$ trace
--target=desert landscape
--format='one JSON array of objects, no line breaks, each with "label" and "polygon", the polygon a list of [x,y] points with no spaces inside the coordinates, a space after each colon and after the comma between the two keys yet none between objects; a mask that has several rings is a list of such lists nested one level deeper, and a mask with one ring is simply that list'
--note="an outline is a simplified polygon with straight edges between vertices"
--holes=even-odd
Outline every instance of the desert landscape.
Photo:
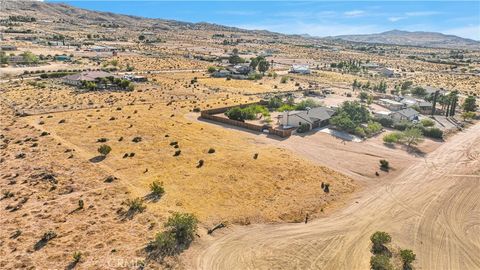
[{"label": "desert landscape", "polygon": [[480,269],[480,99],[480,42],[434,33],[420,35],[416,32],[393,31],[369,36],[354,35],[320,38],[243,29],[215,24],[156,19],[87,10],[65,4],[22,1],[0,1],[0,268],[9,269]]}]

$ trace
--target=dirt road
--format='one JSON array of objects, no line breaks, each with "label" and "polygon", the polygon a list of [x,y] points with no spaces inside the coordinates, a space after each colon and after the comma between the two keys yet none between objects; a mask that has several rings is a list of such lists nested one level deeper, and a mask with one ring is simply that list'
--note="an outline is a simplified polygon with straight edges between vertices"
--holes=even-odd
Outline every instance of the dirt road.
[{"label": "dirt road", "polygon": [[213,238],[192,251],[193,260],[192,267],[198,269],[368,269],[370,255],[369,238],[372,233],[378,230],[389,232],[397,245],[403,248],[411,248],[417,254],[416,269],[480,269],[480,123],[452,138],[426,157],[424,161],[414,164],[393,179],[362,191],[357,202],[327,217],[305,224],[256,225],[234,228],[217,239]]}]

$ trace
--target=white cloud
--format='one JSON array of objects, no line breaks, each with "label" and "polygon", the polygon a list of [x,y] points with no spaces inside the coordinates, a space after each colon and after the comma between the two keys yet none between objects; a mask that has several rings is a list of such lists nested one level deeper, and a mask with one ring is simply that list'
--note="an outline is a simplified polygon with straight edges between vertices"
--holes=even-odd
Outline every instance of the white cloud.
[{"label": "white cloud", "polygon": [[376,33],[385,30],[381,29],[374,25],[352,25],[340,24],[310,23],[306,23],[299,21],[293,22],[288,22],[265,24],[254,24],[234,25],[238,27],[251,30],[268,30],[270,31],[288,34],[307,34],[320,37],[341,35],[362,34]]},{"label": "white cloud", "polygon": [[435,11],[415,11],[413,12],[406,12],[405,15],[410,17],[414,17],[429,16],[438,15],[442,13]]},{"label": "white cloud", "polygon": [[360,16],[365,15],[365,11],[361,10],[351,10],[353,11],[348,11],[344,12],[344,15],[348,17],[356,17]]},{"label": "white cloud", "polygon": [[388,20],[392,22],[396,22],[400,20],[406,19],[406,17],[389,17]]}]

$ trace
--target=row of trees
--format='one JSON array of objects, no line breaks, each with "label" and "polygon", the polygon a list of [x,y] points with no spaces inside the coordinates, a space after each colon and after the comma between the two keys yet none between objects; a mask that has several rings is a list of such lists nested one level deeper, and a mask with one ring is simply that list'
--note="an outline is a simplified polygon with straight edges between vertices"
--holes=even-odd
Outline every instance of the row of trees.
[{"label": "row of trees", "polygon": [[381,82],[377,84],[373,84],[369,81],[363,84],[355,79],[353,83],[352,84],[352,88],[354,91],[357,90],[361,89],[365,90],[369,90],[369,89],[377,92],[386,93],[387,87],[387,85],[385,81],[381,81]]}]

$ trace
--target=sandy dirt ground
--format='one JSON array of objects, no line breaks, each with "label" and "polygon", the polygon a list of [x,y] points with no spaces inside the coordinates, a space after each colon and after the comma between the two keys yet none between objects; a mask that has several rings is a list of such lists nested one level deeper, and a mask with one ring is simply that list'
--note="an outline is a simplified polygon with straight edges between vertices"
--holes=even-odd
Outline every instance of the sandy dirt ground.
[{"label": "sandy dirt ground", "polygon": [[361,192],[355,202],[341,210],[325,218],[319,219],[307,224],[254,225],[246,227],[236,227],[204,240],[184,256],[192,263],[190,268],[201,269],[367,269],[370,256],[370,235],[377,230],[389,232],[397,243],[404,248],[410,248],[417,254],[416,269],[480,269],[480,124],[454,136],[420,161],[414,163],[399,175]]}]

